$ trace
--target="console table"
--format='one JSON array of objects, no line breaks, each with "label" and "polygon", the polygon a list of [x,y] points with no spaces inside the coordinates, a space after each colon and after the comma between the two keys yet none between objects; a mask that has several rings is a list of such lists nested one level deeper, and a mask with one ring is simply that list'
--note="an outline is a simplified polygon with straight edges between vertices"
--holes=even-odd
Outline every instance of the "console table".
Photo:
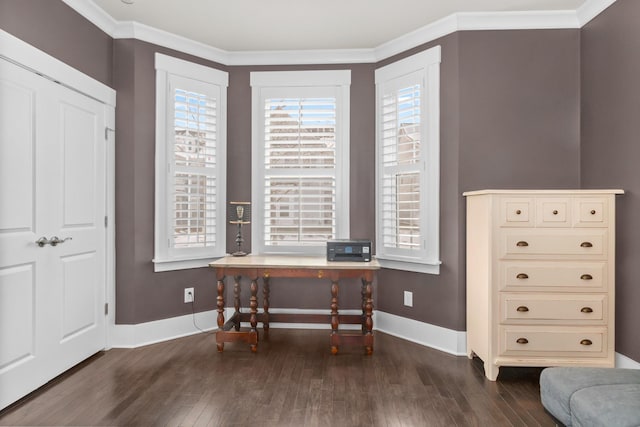
[{"label": "console table", "polygon": [[[331,323],[330,342],[332,354],[337,354],[340,345],[362,345],[369,356],[373,351],[373,313],[372,283],[376,272],[381,267],[375,259],[369,262],[328,262],[324,256],[249,255],[245,257],[226,256],[208,264],[216,270],[217,286],[217,324],[219,329],[216,335],[217,350],[223,352],[225,342],[243,341],[249,344],[252,352],[257,352],[258,336],[257,323],[262,321],[265,336],[269,337],[269,322],[312,323]],[[269,301],[270,289],[269,282],[271,278],[304,278],[325,279],[330,281],[330,314],[303,314],[269,313]],[[338,299],[339,281],[344,278],[361,278],[362,315],[340,315],[338,309]],[[225,300],[224,296],[225,284],[224,280],[228,276],[234,277],[234,314],[226,323],[224,316]],[[240,281],[243,276],[250,279],[250,313],[240,313]],[[338,329],[340,324],[362,324],[362,333],[339,333]],[[263,288],[263,313],[258,313],[258,280],[262,278]],[[241,330],[240,326],[242,321],[250,323],[250,330]]]}]

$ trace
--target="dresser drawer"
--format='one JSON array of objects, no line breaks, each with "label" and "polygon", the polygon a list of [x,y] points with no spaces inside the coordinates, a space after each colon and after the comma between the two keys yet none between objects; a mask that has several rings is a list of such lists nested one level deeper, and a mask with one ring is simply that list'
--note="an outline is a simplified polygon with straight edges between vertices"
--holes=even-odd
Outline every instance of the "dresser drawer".
[{"label": "dresser drawer", "polygon": [[590,198],[586,197],[584,198],[575,198],[573,204],[573,223],[575,227],[609,227],[609,205],[607,199],[592,197]]},{"label": "dresser drawer", "polygon": [[534,294],[500,293],[501,321],[504,324],[558,324],[589,325],[604,324],[606,319],[606,303],[607,299],[604,294],[557,294],[553,295],[543,294],[539,295]]},{"label": "dresser drawer", "polygon": [[607,329],[603,327],[582,327],[548,326],[531,327],[523,326],[500,326],[499,331],[499,354],[506,356],[534,356],[557,357],[576,356],[607,357]]},{"label": "dresser drawer", "polygon": [[535,222],[537,227],[571,227],[572,222],[571,207],[572,205],[571,198],[565,197],[555,197],[551,198],[540,198],[536,200],[536,218]]},{"label": "dresser drawer", "polygon": [[527,259],[531,258],[544,259],[554,259],[558,257],[581,259],[605,259],[607,255],[607,229],[503,229],[500,234],[499,258],[506,259]]},{"label": "dresser drawer", "polygon": [[500,261],[498,266],[499,272],[499,289],[515,291],[576,292],[604,292],[608,289],[607,276],[607,263],[603,261],[564,261],[560,262],[554,261]]},{"label": "dresser drawer", "polygon": [[534,217],[535,213],[534,204],[534,199],[522,197],[516,197],[512,198],[504,198],[500,199],[500,226],[505,227],[530,227],[534,225]]}]

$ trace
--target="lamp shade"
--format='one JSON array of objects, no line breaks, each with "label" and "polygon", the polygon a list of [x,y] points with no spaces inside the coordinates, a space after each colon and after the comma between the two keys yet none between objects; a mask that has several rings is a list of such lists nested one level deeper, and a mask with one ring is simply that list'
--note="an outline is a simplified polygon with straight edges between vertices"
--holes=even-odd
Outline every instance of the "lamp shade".
[{"label": "lamp shade", "polygon": [[231,201],[233,202],[229,202],[228,213],[228,219],[231,224],[250,224],[251,216],[251,202],[235,202]]}]

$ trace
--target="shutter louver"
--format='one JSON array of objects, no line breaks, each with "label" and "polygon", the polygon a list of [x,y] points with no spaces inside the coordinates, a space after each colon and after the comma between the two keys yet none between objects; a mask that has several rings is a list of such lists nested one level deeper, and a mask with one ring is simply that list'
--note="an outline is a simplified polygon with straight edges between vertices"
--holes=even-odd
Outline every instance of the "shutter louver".
[{"label": "shutter louver", "polygon": [[279,98],[266,100],[264,106],[265,164],[264,223],[265,244],[274,246],[285,245],[320,246],[336,235],[336,98]]},{"label": "shutter louver", "polygon": [[421,136],[420,132],[421,126],[421,89],[420,85],[414,85],[384,94],[382,105],[382,185],[381,189],[382,199],[382,232],[384,247],[414,250],[421,250],[420,210]]},{"label": "shutter louver", "polygon": [[175,88],[174,99],[174,135],[172,172],[173,178],[171,199],[173,206],[171,245],[175,248],[193,248],[214,246],[216,242],[216,169],[217,101],[208,95]]}]

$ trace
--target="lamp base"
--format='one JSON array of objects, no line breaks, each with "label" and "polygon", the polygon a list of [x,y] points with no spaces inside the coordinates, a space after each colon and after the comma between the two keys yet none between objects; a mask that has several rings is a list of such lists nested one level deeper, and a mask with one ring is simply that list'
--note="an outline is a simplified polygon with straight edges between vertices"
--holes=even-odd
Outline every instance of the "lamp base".
[{"label": "lamp base", "polygon": [[248,255],[249,254],[243,251],[240,250],[232,253],[231,254],[232,256],[239,257]]}]

